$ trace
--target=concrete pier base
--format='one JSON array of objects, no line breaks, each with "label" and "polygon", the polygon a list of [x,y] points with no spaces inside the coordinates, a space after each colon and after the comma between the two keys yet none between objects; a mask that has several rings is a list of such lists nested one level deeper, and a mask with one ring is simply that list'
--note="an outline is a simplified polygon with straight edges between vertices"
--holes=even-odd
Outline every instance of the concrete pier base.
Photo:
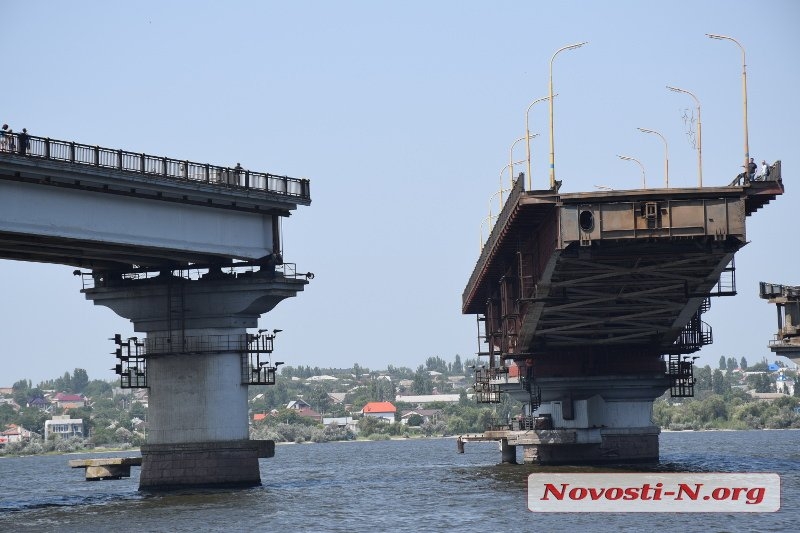
[{"label": "concrete pier base", "polygon": [[166,490],[191,487],[238,487],[257,486],[261,482],[258,458],[274,456],[274,441],[240,441],[225,441],[147,445],[142,446],[142,470],[140,480],[140,490]]},{"label": "concrete pier base", "polygon": [[523,446],[523,462],[527,464],[547,465],[621,463],[658,462],[659,456],[658,427],[653,432],[601,435],[600,443],[570,444],[529,444]]},{"label": "concrete pier base", "polygon": [[[523,463],[547,465],[656,462],[659,458],[659,429],[652,421],[653,401],[669,387],[669,378],[661,372],[596,376],[549,377],[536,379],[536,385],[541,389],[541,403],[533,413],[527,410],[524,417],[480,434],[467,434],[459,437],[459,449],[463,451],[463,443],[473,441],[499,441],[502,463],[516,462],[516,446],[523,446]],[[502,382],[497,382],[500,390],[524,403],[530,397],[519,381],[504,377]]]},{"label": "concrete pier base", "polygon": [[500,439],[501,458],[501,462],[508,464],[516,464],[516,446],[510,445],[509,444],[507,439]]}]

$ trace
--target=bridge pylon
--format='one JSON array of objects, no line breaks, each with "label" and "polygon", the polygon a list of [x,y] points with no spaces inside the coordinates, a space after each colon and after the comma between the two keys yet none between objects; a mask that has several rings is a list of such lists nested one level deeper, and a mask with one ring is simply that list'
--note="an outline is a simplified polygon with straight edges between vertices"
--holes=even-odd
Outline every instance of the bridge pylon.
[{"label": "bridge pylon", "polygon": [[133,323],[135,331],[146,333],[147,365],[147,385],[149,389],[148,427],[145,445],[141,449],[143,459],[140,480],[140,490],[165,490],[189,487],[255,486],[261,483],[258,458],[274,456],[273,441],[249,441],[248,399],[247,390],[250,369],[245,356],[248,339],[246,329],[256,327],[259,316],[275,307],[283,299],[295,296],[308,281],[269,272],[207,276],[191,280],[167,272],[155,277],[143,279],[97,279],[94,287],[82,289],[86,298],[95,304],[107,307]]}]

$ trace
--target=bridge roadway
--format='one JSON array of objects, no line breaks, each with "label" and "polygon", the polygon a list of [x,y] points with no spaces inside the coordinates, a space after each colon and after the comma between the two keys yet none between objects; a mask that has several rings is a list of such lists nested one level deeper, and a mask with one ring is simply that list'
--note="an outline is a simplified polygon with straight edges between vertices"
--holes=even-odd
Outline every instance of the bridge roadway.
[{"label": "bridge roadway", "polygon": [[[81,291],[87,299],[130,320],[147,337],[117,340],[117,369],[123,387],[148,387],[149,427],[142,455],[140,489],[159,490],[199,486],[249,486],[261,483],[258,458],[273,456],[274,442],[249,440],[247,388],[250,384],[273,384],[277,365],[271,362],[272,336],[248,333],[247,328],[257,328],[260,315],[303,290],[312,275],[299,276],[283,261],[279,217],[288,217],[298,206],[311,204],[309,180],[249,171],[238,166],[224,167],[32,136],[24,151],[10,151],[7,137],[0,151],[0,259],[55,263],[90,269],[91,281]],[[12,137],[18,149],[23,139]]]},{"label": "bridge roadway", "polygon": [[309,180],[212,165],[30,136],[30,147],[25,155],[0,149],[0,258],[55,263],[95,269],[126,270],[133,266],[158,268],[164,266],[229,263],[233,260],[258,261],[280,251],[279,217],[287,217],[299,205],[311,205]]},{"label": "bridge roadway", "polygon": [[[463,293],[463,313],[478,315],[480,353],[487,361],[476,369],[476,394],[480,401],[494,403],[507,393],[525,404],[524,420],[538,419],[539,431],[551,431],[547,443],[533,437],[523,439],[512,431],[500,439],[497,432],[488,433],[496,440],[532,443],[524,446],[526,461],[546,463],[658,460],[658,428],[651,423],[652,402],[668,388],[675,397],[693,395],[692,354],[713,340],[711,327],[701,319],[711,304],[711,297],[736,295],[734,255],[746,242],[745,218],[783,193],[780,162],[776,162],[767,181],[754,181],[740,186],[561,193],[557,190],[525,191],[519,178],[487,241]],[[564,433],[562,440],[553,436],[552,431]]]}]

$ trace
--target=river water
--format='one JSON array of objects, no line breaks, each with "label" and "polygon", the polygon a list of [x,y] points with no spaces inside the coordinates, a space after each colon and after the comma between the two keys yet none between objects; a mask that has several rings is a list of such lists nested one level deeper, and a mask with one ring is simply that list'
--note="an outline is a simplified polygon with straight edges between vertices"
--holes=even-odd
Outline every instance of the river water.
[{"label": "river water", "polygon": [[0,531],[115,531],[126,533],[137,531],[215,532],[222,531],[331,532],[391,532],[587,531],[787,531],[800,531],[800,430],[725,432],[678,432],[661,434],[661,463],[623,471],[696,472],[776,472],[781,476],[781,510],[774,513],[618,513],[532,513],[527,510],[527,475],[539,471],[578,472],[610,471],[583,467],[542,468],[529,465],[499,465],[500,455],[496,443],[466,443],[466,454],[457,454],[454,439],[407,440],[290,445],[277,446],[275,458],[261,459],[262,486],[251,489],[154,494],[138,493],[139,467],[133,467],[130,479],[86,483],[82,469],[69,469],[68,459],[102,456],[134,456],[135,452],[105,454],[0,458]]}]

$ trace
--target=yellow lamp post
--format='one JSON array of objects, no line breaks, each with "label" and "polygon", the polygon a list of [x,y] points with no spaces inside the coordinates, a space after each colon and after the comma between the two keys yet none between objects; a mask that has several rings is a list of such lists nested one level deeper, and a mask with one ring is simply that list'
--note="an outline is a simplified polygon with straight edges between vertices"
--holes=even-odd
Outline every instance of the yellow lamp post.
[{"label": "yellow lamp post", "polygon": [[559,49],[554,53],[550,60],[549,79],[549,116],[550,138],[550,187],[555,188],[554,151],[554,142],[553,103],[554,96],[553,91],[553,79],[552,72],[553,62],[556,56],[562,51],[576,49],[588,43],[587,41],[566,46]]},{"label": "yellow lamp post", "polygon": [[742,53],[742,80],[743,102],[744,140],[744,172],[747,172],[750,155],[749,154],[748,120],[746,70],[746,62],[745,49],[736,39],[727,36],[712,34],[706,34],[709,38],[721,40],[728,40],[734,42],[740,49]]},{"label": "yellow lamp post", "polygon": [[[529,156],[530,152],[530,139],[534,138],[538,136],[538,134],[529,135],[531,134],[526,130],[526,136],[518,139],[513,142],[510,148],[509,164],[510,186],[513,187],[514,178],[513,173],[513,168],[514,164],[513,159],[513,150],[515,145],[520,141],[525,140],[528,147],[528,162],[530,162]],[[527,177],[530,183],[530,176]]]},{"label": "yellow lamp post", "polygon": [[650,133],[658,135],[664,143],[665,149],[665,188],[669,188],[669,180],[668,157],[668,145],[666,140],[663,135],[656,131],[639,127],[638,130],[646,133]]},{"label": "yellow lamp post", "polygon": [[643,188],[647,189],[646,182],[645,171],[644,167],[641,162],[637,159],[629,156],[618,155],[619,158],[623,160],[632,161],[637,163],[640,167],[642,172]]},{"label": "yellow lamp post", "polygon": [[[491,198],[498,194],[500,195],[499,202],[499,209],[502,210],[503,204],[503,193],[510,189],[503,189],[502,182],[503,175],[506,169],[509,169],[512,174],[512,179],[511,186],[513,189],[513,167],[524,162],[524,160],[520,160],[518,161],[513,161],[506,165],[500,172],[500,184],[499,191],[493,194]],[[513,150],[513,143],[512,148]]]},{"label": "yellow lamp post", "polygon": [[684,93],[690,95],[694,100],[697,106],[698,120],[697,150],[698,152],[698,186],[702,188],[702,137],[701,114],[700,102],[694,94],[686,90],[670,86],[666,86],[671,91]]},{"label": "yellow lamp post", "polygon": [[[541,101],[550,99],[550,95],[546,97],[540,98],[532,102],[528,107],[526,112],[525,127],[527,142],[527,173],[528,183],[527,190],[532,190],[531,159],[531,155],[530,140],[531,138],[529,128],[529,114],[533,105]],[[553,94],[553,98],[557,96],[557,94]]]}]

